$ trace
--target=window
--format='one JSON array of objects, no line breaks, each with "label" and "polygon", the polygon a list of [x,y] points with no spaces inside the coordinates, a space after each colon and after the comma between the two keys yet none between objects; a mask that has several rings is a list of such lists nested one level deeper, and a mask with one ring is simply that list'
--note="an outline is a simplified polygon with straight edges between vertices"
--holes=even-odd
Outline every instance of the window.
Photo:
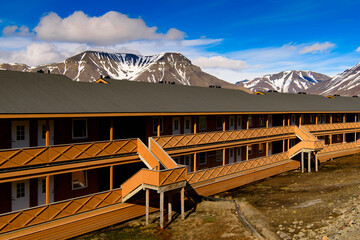
[{"label": "window", "polygon": [[176,119],[174,121],[174,130],[179,130],[179,121],[180,120]]},{"label": "window", "polygon": [[322,114],[322,123],[326,123],[326,115],[324,114]]},{"label": "window", "polygon": [[241,129],[242,127],[242,116],[238,116],[237,119],[237,129]]},{"label": "window", "polygon": [[17,183],[16,186],[16,198],[20,198],[25,197],[25,182],[19,182],[21,183]]},{"label": "window", "polygon": [[262,144],[263,143],[259,144],[259,153],[263,153],[264,149],[264,145]]},{"label": "window", "polygon": [[153,120],[153,133],[157,133],[158,123],[160,126],[160,133],[164,132],[163,131],[163,118],[161,117],[154,117]]},{"label": "window", "polygon": [[252,146],[248,146],[248,155],[252,155],[253,151],[252,153]]},{"label": "window", "polygon": [[234,118],[232,115],[229,119],[230,121],[229,125],[231,126],[229,127],[233,129],[234,125]]},{"label": "window", "polygon": [[17,125],[16,128],[16,140],[25,140],[25,126],[23,125]]},{"label": "window", "polygon": [[250,128],[253,127],[253,122],[252,115],[249,115],[248,118],[249,126]]},{"label": "window", "polygon": [[222,129],[223,125],[223,117],[221,116],[217,116],[216,119],[216,129]]},{"label": "window", "polygon": [[77,172],[72,172],[72,188],[73,190],[77,189],[86,188],[87,186],[87,171],[75,171]]},{"label": "window", "polygon": [[265,116],[261,115],[259,117],[259,125],[260,127],[265,126],[265,122],[264,117]]},{"label": "window", "polygon": [[184,165],[190,166],[190,156],[188,155],[184,157]]},{"label": "window", "polygon": [[230,149],[229,151],[229,155],[231,159],[234,155],[234,149]]},{"label": "window", "polygon": [[223,155],[223,151],[221,150],[217,150],[216,153],[216,161],[222,161]]},{"label": "window", "polygon": [[205,165],[206,163],[206,153],[200,153],[199,156],[199,165]]},{"label": "window", "polygon": [[41,191],[42,193],[46,193],[46,179],[42,179],[41,182]]},{"label": "window", "polygon": [[200,116],[199,119],[199,130],[205,130],[207,129],[207,125],[206,116]]},{"label": "window", "polygon": [[72,121],[72,125],[73,129],[72,134],[73,139],[76,139],[87,138],[87,119],[73,119]]},{"label": "window", "polygon": [[237,155],[240,156],[241,156],[241,147],[238,147],[237,150]]}]

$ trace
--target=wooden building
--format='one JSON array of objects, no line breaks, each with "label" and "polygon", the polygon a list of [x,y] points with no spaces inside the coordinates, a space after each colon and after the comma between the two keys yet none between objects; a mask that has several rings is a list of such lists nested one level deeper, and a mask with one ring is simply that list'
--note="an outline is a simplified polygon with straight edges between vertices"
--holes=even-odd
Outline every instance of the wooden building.
[{"label": "wooden building", "polygon": [[273,92],[250,94],[241,91],[217,88],[206,88],[104,79],[94,83],[74,82],[64,76],[48,74],[0,71],[0,239],[11,239],[68,238],[160,210],[161,225],[164,221],[165,201],[171,218],[171,207],[179,208],[183,215],[185,197],[190,198],[195,195],[212,195],[279,173],[299,168],[303,171],[317,171],[319,163],[332,158],[360,152],[360,100],[356,98],[335,96],[328,97],[302,94],[284,94]]}]

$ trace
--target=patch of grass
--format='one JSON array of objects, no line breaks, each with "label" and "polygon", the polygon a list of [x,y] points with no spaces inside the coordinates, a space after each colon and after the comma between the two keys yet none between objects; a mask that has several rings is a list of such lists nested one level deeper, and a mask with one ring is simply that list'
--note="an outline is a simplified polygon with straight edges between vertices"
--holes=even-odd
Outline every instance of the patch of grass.
[{"label": "patch of grass", "polygon": [[210,223],[215,221],[215,218],[207,218],[202,220],[204,221],[202,222],[206,223]]}]

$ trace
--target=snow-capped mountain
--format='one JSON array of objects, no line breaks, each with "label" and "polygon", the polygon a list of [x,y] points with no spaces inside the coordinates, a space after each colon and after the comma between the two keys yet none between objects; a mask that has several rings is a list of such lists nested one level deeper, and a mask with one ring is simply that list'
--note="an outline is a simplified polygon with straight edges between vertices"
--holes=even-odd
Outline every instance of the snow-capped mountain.
[{"label": "snow-capped mountain", "polygon": [[314,86],[309,89],[309,93],[315,94],[328,95],[333,95],[338,94],[342,96],[349,96],[360,95],[360,62],[354,66],[346,70],[342,73],[335,76],[329,80],[320,83]]},{"label": "snow-capped mountain", "polygon": [[209,87],[208,86],[212,85],[220,86],[226,88],[234,88],[249,91],[243,88],[219,79],[202,71],[198,66],[192,65],[191,61],[179,53],[166,53],[149,56],[145,56],[132,54],[118,53],[111,53],[92,51],[87,51],[64,60],[64,62],[33,67],[21,64],[1,64],[0,68],[8,70],[37,72],[41,70],[46,73],[59,74],[63,74],[75,81],[86,81],[93,82],[101,77],[109,77],[113,79],[123,79],[136,81],[155,82],[173,82],[176,84]]},{"label": "snow-capped mountain", "polygon": [[266,75],[260,78],[256,78],[252,80],[238,82],[237,84],[244,87],[249,89],[253,92],[258,91],[262,91],[275,90],[279,92],[290,93],[304,92],[310,87],[320,82],[325,81],[330,79],[330,77],[323,74],[318,73],[310,71],[294,71],[284,71],[279,73]]}]

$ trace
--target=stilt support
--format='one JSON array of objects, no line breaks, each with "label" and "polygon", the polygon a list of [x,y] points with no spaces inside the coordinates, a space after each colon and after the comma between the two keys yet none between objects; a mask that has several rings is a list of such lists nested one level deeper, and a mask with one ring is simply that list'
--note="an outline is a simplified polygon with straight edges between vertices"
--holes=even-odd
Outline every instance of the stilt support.
[{"label": "stilt support", "polygon": [[318,157],[316,152],[315,155],[315,171],[318,172]]},{"label": "stilt support", "polygon": [[308,172],[311,172],[311,152],[308,152]]},{"label": "stilt support", "polygon": [[164,192],[160,192],[160,228],[164,228]]},{"label": "stilt support", "polygon": [[168,221],[169,223],[172,219],[172,194],[173,193],[169,192],[168,197]]},{"label": "stilt support", "polygon": [[301,152],[301,171],[303,174],[304,170],[304,152]]},{"label": "stilt support", "polygon": [[146,225],[150,224],[149,223],[149,189],[146,189],[145,192],[146,198],[145,196],[146,200],[145,198],[146,204]]},{"label": "stilt support", "polygon": [[185,187],[181,188],[180,192],[181,198],[181,219],[184,220],[185,218],[185,210],[184,195],[184,188]]}]

